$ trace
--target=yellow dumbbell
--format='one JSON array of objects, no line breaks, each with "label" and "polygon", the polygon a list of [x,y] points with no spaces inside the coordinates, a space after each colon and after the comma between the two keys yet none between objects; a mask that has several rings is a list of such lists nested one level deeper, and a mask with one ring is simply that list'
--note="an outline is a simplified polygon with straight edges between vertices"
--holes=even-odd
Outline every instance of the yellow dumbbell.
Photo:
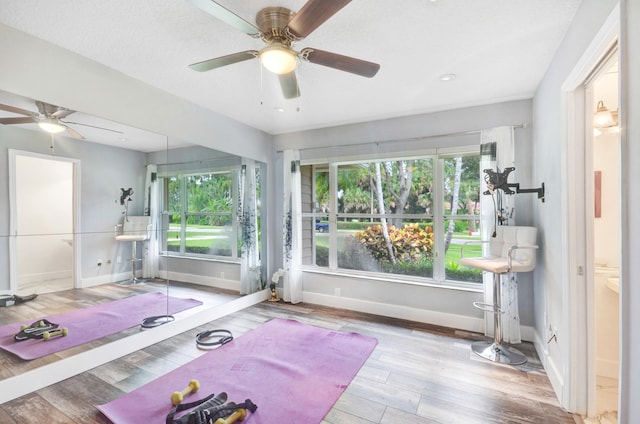
[{"label": "yellow dumbbell", "polygon": [[43,333],[43,340],[48,340],[52,337],[61,336],[67,336],[68,334],[68,330],[65,326],[64,328],[52,331],[46,332]]},{"label": "yellow dumbbell", "polygon": [[28,328],[44,327],[45,325],[44,321],[39,321],[37,326],[34,327],[33,325],[21,325],[20,330],[23,331]]},{"label": "yellow dumbbell", "polygon": [[242,421],[247,415],[246,409],[242,408],[235,410],[229,417],[225,418],[220,418],[216,420],[214,424],[232,424],[237,421]]},{"label": "yellow dumbbell", "polygon": [[199,381],[195,379],[191,380],[186,388],[179,392],[178,391],[174,392],[171,396],[171,403],[175,406],[181,403],[185,396],[192,392],[198,391],[200,385]]}]

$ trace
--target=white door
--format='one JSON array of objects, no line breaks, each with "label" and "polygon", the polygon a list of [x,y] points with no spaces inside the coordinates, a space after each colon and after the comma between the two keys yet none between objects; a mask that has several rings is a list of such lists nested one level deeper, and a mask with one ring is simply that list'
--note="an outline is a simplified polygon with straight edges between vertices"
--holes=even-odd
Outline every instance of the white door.
[{"label": "white door", "polygon": [[15,235],[15,243],[11,248],[12,282],[12,290],[21,295],[46,293],[75,288],[74,262],[74,161],[68,159],[34,154],[27,152],[14,152],[11,156],[12,166],[12,200],[11,204],[12,230],[11,234]]}]

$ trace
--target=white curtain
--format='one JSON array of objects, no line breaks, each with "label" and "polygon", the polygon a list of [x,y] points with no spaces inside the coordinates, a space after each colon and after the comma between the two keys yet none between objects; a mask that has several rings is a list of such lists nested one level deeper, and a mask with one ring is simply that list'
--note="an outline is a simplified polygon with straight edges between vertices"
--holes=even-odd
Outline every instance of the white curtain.
[{"label": "white curtain", "polygon": [[295,150],[287,150],[283,151],[284,201],[283,209],[284,213],[283,220],[283,267],[285,272],[283,278],[283,297],[286,302],[297,303],[302,302],[302,274],[301,270],[302,256],[302,237],[301,228],[302,224],[301,209],[301,183],[299,151]]},{"label": "white curtain", "polygon": [[[480,163],[482,186],[481,190],[484,194],[488,189],[484,181],[485,174],[481,170],[490,169],[501,173],[506,167],[515,167],[514,152],[514,132],[513,127],[507,126],[483,130],[481,134],[481,165]],[[509,273],[501,277],[501,303],[503,312],[502,319],[502,329],[504,342],[517,344],[521,342],[519,313],[518,308],[518,293],[516,273]],[[512,195],[506,195],[500,190],[496,190],[490,195],[481,195],[482,240],[489,240],[496,225],[508,225],[514,220],[514,212]],[[493,274],[485,273],[483,277],[484,293],[484,301],[488,304],[493,304]],[[493,314],[485,314],[485,335],[493,336]],[[508,182],[513,182],[513,172],[509,177]],[[488,244],[483,247],[488,250]]]},{"label": "white curtain", "polygon": [[145,193],[144,214],[150,216],[151,230],[150,238],[147,242],[146,249],[143,249],[143,278],[154,278],[158,276],[159,272],[159,246],[160,242],[159,219],[159,214],[161,209],[159,184],[157,178],[157,165],[151,164],[147,166],[145,189]]},{"label": "white curtain", "polygon": [[243,163],[240,171],[239,180],[239,190],[240,207],[238,212],[241,217],[241,247],[240,294],[248,294],[253,293],[261,289],[261,276],[257,238],[257,230],[258,232],[256,205],[256,168],[255,161],[248,159],[243,159]]}]

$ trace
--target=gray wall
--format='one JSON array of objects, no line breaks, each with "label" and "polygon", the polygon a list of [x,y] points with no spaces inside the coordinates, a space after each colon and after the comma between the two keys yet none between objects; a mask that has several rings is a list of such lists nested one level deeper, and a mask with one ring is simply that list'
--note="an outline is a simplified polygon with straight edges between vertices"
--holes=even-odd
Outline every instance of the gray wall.
[{"label": "gray wall", "polygon": [[[640,72],[640,2],[633,0],[584,0],[565,39],[556,54],[535,94],[533,105],[534,128],[533,175],[542,180],[563,183],[563,168],[565,164],[562,154],[567,138],[567,130],[564,126],[563,84],[616,5],[620,3],[620,51],[622,154],[622,244],[620,303],[621,307],[621,368],[619,422],[628,423],[640,415],[640,404],[635,400],[640,398],[640,367],[636,359],[640,353],[640,284],[640,270],[636,264],[640,254],[640,222],[635,216],[640,208],[640,188],[635,182],[640,180],[640,86],[637,76]],[[533,213],[545,246],[534,276],[536,332],[539,339],[545,340],[547,322],[553,322],[566,330],[566,301],[574,308],[584,307],[585,299],[568,299],[572,289],[562,277],[567,255],[566,224],[561,217],[566,206],[561,187],[550,187],[545,205],[535,205]],[[569,351],[583,348],[571,345],[576,336],[565,332],[559,335],[557,345],[549,346],[547,372],[558,375],[563,386],[555,389],[563,404],[579,404],[580,400],[568,399],[566,387],[570,382],[585,378],[581,369],[569,361]],[[579,156],[568,160],[583,161]]]},{"label": "gray wall", "polygon": [[[12,59],[3,61],[0,71],[0,90],[66,107],[70,109],[157,133],[176,139],[261,161],[268,162],[271,149],[271,137],[267,134],[191,103],[106,67],[88,59],[4,25],[0,25],[0,57]],[[41,74],[46,68],[46,78]]]},{"label": "gray wall", "polygon": [[[100,269],[97,265],[97,259],[114,259],[114,266],[108,272],[120,272],[127,264],[123,262],[116,270],[115,259],[118,251],[114,239],[114,227],[121,219],[123,208],[115,201],[119,199],[120,188],[133,187],[135,193],[143,193],[146,155],[142,153],[64,137],[55,136],[55,155],[81,160],[80,225],[79,231],[81,238],[81,266],[82,278],[89,279],[105,273],[106,266]],[[50,137],[41,131],[34,131],[10,126],[0,125],[0,203],[0,291],[9,291],[9,222],[10,216],[8,150],[13,149],[50,155]],[[142,213],[143,197],[135,194],[130,206],[130,214],[138,214]],[[121,255],[126,258],[129,250],[125,250]]]},{"label": "gray wall", "polygon": [[[267,171],[271,154],[271,136],[263,132],[203,108],[106,67],[86,58],[4,25],[0,25],[0,57],[11,58],[2,62],[0,69],[0,90],[26,97],[64,106],[70,109],[168,136],[170,140],[178,140],[203,146],[233,155],[240,155],[267,163]],[[98,231],[96,236],[83,238],[84,247],[92,250],[83,253],[83,271],[91,278],[101,277],[93,265],[95,260],[118,256],[127,257],[126,247],[114,252],[106,248],[102,238],[107,236],[103,231],[108,227],[112,236],[113,224],[96,217],[86,215],[84,225],[88,231]],[[112,178],[92,181],[97,191],[88,192],[82,199],[83,204],[88,205],[99,201],[100,194],[112,186],[129,188],[131,178],[124,178],[126,174],[115,173]],[[105,153],[103,157],[89,160],[83,167],[110,167],[114,169],[129,169],[128,163],[120,161],[115,154]],[[3,272],[8,272],[7,240],[0,240],[0,264]],[[8,195],[8,180],[0,182],[0,200]],[[139,204],[132,205],[138,214],[142,212],[142,196],[133,196]],[[136,177],[140,188],[135,193],[143,193],[144,171]],[[72,147],[68,152],[70,157],[84,154],[80,143],[78,152]],[[0,223],[0,234],[8,234],[8,221]],[[118,267],[112,267],[109,272],[119,272]],[[43,78],[42,69],[46,69],[47,77]],[[60,155],[66,154],[65,150],[60,150]],[[144,163],[142,155],[140,161]]]},{"label": "gray wall", "polygon": [[[436,137],[440,135],[480,130],[499,126],[525,124],[526,128],[516,129],[516,180],[524,187],[539,186],[539,182],[532,182],[530,177],[531,167],[531,100],[522,100],[421,115],[274,136],[274,148],[276,152],[273,169],[281,182],[283,167],[281,157],[277,152],[289,148],[300,148],[302,159],[342,160],[350,156],[403,153],[427,148],[479,144],[481,138],[478,133],[448,137]],[[476,291],[444,289],[440,287],[406,284],[378,279],[365,279],[346,274],[334,274],[308,271],[303,274],[303,299],[310,301],[429,322],[459,328],[482,330],[483,313],[472,306],[472,301],[482,301],[482,294]],[[519,278],[519,306],[522,326],[533,328],[534,322],[531,274],[522,274]],[[531,224],[531,205],[537,201],[534,194],[522,194],[515,197],[516,221],[518,225]],[[277,216],[274,220],[276,228],[281,228],[282,202],[276,200]],[[280,234],[271,232],[276,251],[282,251],[282,242]],[[282,184],[276,184],[276,199],[283,199]],[[529,338],[532,332],[524,330],[523,337]],[[335,288],[340,288],[340,296],[335,296]],[[409,140],[418,137],[424,140]]]}]

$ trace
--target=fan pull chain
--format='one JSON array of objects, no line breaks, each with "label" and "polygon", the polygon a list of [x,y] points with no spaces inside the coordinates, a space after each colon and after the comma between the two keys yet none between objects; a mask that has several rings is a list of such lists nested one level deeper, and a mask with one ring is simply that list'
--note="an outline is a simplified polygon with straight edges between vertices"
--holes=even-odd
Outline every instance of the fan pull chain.
[{"label": "fan pull chain", "polygon": [[264,104],[264,89],[263,72],[263,68],[261,64],[260,59],[258,59],[258,64],[260,71],[260,103],[262,107]]},{"label": "fan pull chain", "polygon": [[50,151],[52,156],[55,156],[54,135],[52,132],[50,135]]}]

